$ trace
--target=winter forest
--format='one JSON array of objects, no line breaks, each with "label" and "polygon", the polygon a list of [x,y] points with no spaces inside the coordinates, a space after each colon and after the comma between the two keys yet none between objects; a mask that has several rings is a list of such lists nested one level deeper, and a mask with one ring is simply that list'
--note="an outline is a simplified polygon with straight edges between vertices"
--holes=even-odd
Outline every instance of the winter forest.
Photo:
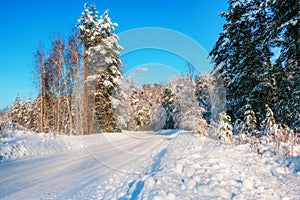
[{"label": "winter forest", "polygon": [[[36,81],[40,89],[38,97],[29,101],[25,101],[17,97],[11,108],[4,113],[6,117],[30,130],[38,132],[48,132],[68,134],[88,134],[106,132],[118,132],[122,130],[143,130],[180,129],[192,130],[199,134],[206,135],[209,129],[221,120],[221,123],[230,123],[229,134],[238,135],[242,133],[252,136],[259,137],[267,133],[274,125],[278,129],[289,129],[289,132],[299,132],[300,120],[300,97],[299,62],[300,58],[299,1],[286,1],[254,0],[250,1],[230,1],[229,11],[220,14],[227,19],[220,36],[210,54],[215,67],[210,74],[185,73],[164,85],[160,84],[137,86],[134,80],[127,80],[121,76],[125,66],[118,57],[123,48],[118,43],[118,37],[115,30],[119,24],[111,22],[108,10],[103,13],[100,17],[95,5],[85,4],[83,13],[79,18],[72,35],[65,41],[64,36],[57,36],[48,51],[41,43],[35,54],[35,65]],[[213,96],[220,88],[224,86],[226,101],[225,106],[219,106],[219,112],[223,111],[220,116],[211,110],[214,103]],[[225,115],[226,120],[222,122]]]},{"label": "winter forest", "polygon": [[51,48],[48,53],[41,44],[35,55],[35,68],[36,76],[40,90],[39,95],[36,99],[29,101],[23,101],[17,97],[11,108],[6,113],[8,118],[32,131],[68,134],[89,134],[107,132],[119,132],[123,130],[137,130],[142,131],[168,129],[180,129],[193,130],[205,135],[207,124],[203,117],[209,113],[208,99],[212,90],[212,76],[206,75],[193,77],[192,74],[178,76],[175,80],[171,80],[164,86],[160,84],[137,86],[135,81],[123,78],[122,73],[123,67],[122,62],[118,57],[122,48],[118,43],[118,37],[114,29],[119,25],[110,21],[108,10],[98,17],[98,12],[94,4],[90,5],[85,4],[83,14],[78,20],[74,33],[65,42],[61,36],[52,42]]},{"label": "winter forest", "polygon": [[48,47],[40,43],[33,56],[34,83],[38,91],[37,96],[26,100],[17,95],[11,106],[0,111],[0,199],[117,199],[299,199],[300,151],[300,0],[228,0],[228,11],[219,13],[225,22],[217,40],[207,55],[214,68],[208,73],[203,73],[196,70],[203,66],[194,66],[188,62],[184,73],[180,73],[163,83],[139,84],[137,80],[125,74],[127,67],[123,61],[121,55],[125,48],[119,44],[118,27],[123,25],[111,20],[109,9],[100,14],[95,4],[85,3],[69,35],[55,35]]}]

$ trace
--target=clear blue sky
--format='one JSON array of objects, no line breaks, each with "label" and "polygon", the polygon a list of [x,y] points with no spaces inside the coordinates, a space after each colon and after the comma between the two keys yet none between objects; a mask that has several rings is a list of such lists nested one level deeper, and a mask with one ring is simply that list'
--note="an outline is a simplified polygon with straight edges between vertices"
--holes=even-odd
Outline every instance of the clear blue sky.
[{"label": "clear blue sky", "polygon": [[[42,42],[46,49],[50,47],[50,43],[55,34],[62,34],[67,37],[81,14],[85,0],[78,0],[74,1],[68,0],[6,0],[1,2],[1,6],[0,17],[1,21],[0,42],[0,109],[10,105],[18,92],[21,97],[28,99],[30,96],[35,97],[38,93],[33,83],[33,76],[34,54],[39,43]],[[110,16],[113,22],[117,22],[119,26],[116,31],[118,33],[135,28],[146,27],[159,27],[171,29],[187,35],[203,46],[206,51],[210,51],[217,39],[225,21],[217,13],[227,10],[227,0],[212,0],[208,1],[200,0],[153,0],[149,1],[137,0],[99,0],[97,1],[88,1],[90,4],[95,3],[100,14],[106,9],[110,9]],[[133,59],[137,56],[133,56],[127,64],[134,63]]]}]

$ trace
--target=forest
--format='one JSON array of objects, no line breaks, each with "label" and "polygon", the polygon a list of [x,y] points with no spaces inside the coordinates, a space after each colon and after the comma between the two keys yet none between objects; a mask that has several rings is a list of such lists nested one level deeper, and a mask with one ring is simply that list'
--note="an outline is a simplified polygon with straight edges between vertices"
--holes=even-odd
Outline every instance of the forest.
[{"label": "forest", "polygon": [[115,30],[119,25],[111,21],[108,10],[100,16],[94,4],[86,4],[72,34],[65,40],[63,36],[58,36],[53,41],[49,50],[40,44],[35,54],[35,75],[37,84],[39,88],[39,94],[35,99],[25,101],[18,97],[9,109],[3,115],[7,118],[35,132],[47,132],[72,135],[100,133],[107,132],[120,132],[124,130],[155,131],[163,129],[174,129],[191,130],[200,135],[209,135],[217,132],[220,138],[231,141],[234,136],[246,135],[250,137],[257,138],[274,134],[278,132],[282,133],[280,137],[286,140],[290,136],[299,142],[300,112],[300,12],[298,0],[283,1],[263,0],[230,0],[228,11],[219,14],[227,20],[219,37],[209,55],[214,66],[214,70],[208,74],[201,74],[187,70],[187,74],[182,74],[164,84],[149,84],[138,87],[136,82],[123,77],[124,67],[119,57],[120,53],[123,49],[118,42],[118,36]]}]

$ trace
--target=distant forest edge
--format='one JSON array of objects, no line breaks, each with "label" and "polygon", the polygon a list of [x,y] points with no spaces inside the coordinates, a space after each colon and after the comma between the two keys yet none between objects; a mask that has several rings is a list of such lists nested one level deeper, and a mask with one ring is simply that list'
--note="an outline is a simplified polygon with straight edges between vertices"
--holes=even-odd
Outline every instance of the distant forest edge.
[{"label": "distant forest edge", "polygon": [[38,97],[27,102],[17,97],[11,108],[2,114],[5,118],[21,125],[32,131],[71,134],[89,134],[105,132],[118,132],[122,130],[144,130],[179,129],[190,130],[203,135],[208,135],[211,129],[217,132],[219,136],[232,140],[232,136],[244,133],[250,136],[260,137],[277,129],[286,130],[299,140],[300,114],[300,6],[299,0],[250,0],[246,1],[230,0],[228,11],[220,14],[227,19],[222,33],[210,53],[212,61],[215,65],[214,70],[211,74],[192,74],[181,75],[171,80],[164,86],[160,84],[137,86],[135,82],[127,80],[122,76],[122,63],[119,58],[120,52],[123,48],[118,44],[118,37],[115,32],[118,23],[112,23],[107,10],[99,17],[95,5],[85,4],[83,14],[79,17],[75,32],[66,41],[61,37],[57,37],[52,43],[51,49],[47,52],[41,44],[35,55],[35,69],[37,81],[40,89]]}]

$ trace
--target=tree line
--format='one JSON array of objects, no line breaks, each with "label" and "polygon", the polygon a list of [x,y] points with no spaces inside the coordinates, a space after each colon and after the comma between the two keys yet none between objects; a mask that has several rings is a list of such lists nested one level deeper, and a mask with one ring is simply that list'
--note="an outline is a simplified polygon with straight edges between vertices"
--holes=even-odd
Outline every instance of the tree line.
[{"label": "tree line", "polygon": [[[91,134],[97,132],[115,132],[123,130],[159,130],[165,128],[180,128],[190,130],[196,130],[200,133],[205,133],[206,121],[202,118],[203,102],[208,100],[206,96],[204,101],[200,94],[205,94],[210,92],[208,87],[197,86],[197,81],[190,76],[182,75],[171,81],[165,86],[158,84],[137,87],[135,82],[127,80],[122,77],[122,61],[118,58],[122,49],[118,42],[118,37],[115,32],[116,23],[112,23],[107,10],[99,18],[96,6],[85,4],[84,9],[76,25],[77,30],[65,41],[62,36],[56,37],[52,42],[50,50],[46,51],[43,45],[39,46],[35,55],[35,69],[39,92],[38,97],[32,100],[24,101],[18,96],[8,112],[9,117],[16,122],[33,131],[72,134]],[[203,80],[203,76],[196,79]]]},{"label": "tree line", "polygon": [[[227,19],[222,31],[210,54],[212,61],[215,65],[212,73],[195,77],[188,75],[181,75],[170,81],[164,86],[159,84],[137,87],[135,83],[129,81],[122,77],[122,61],[118,58],[122,48],[118,43],[118,37],[115,33],[116,23],[112,23],[107,10],[99,17],[95,5],[85,4],[83,12],[76,25],[77,30],[66,42],[60,36],[55,39],[49,52],[45,51],[41,44],[38,49],[35,56],[36,61],[35,65],[40,89],[39,95],[36,99],[29,101],[21,101],[18,97],[7,114],[17,122],[30,129],[40,132],[50,132],[72,134],[91,134],[95,132],[114,132],[122,130],[154,130],[180,128],[206,134],[210,124],[221,119],[226,126],[230,122],[233,126],[232,131],[237,134],[241,132],[256,136],[261,135],[261,130],[268,129],[276,123],[284,124],[294,129],[300,128],[300,34],[299,0],[249,0],[245,1],[229,0],[229,10],[220,14]],[[226,101],[222,101],[221,96],[226,97]]]},{"label": "tree line", "polygon": [[227,112],[236,124],[246,120],[246,118],[252,118],[253,125],[257,130],[261,126],[265,115],[268,109],[272,109],[277,123],[286,125],[295,129],[300,127],[300,22],[300,6],[299,0],[249,0],[247,1],[229,0],[229,10],[220,14],[227,20],[218,39],[210,54],[215,65],[214,74],[222,78],[226,89],[227,107]]}]

